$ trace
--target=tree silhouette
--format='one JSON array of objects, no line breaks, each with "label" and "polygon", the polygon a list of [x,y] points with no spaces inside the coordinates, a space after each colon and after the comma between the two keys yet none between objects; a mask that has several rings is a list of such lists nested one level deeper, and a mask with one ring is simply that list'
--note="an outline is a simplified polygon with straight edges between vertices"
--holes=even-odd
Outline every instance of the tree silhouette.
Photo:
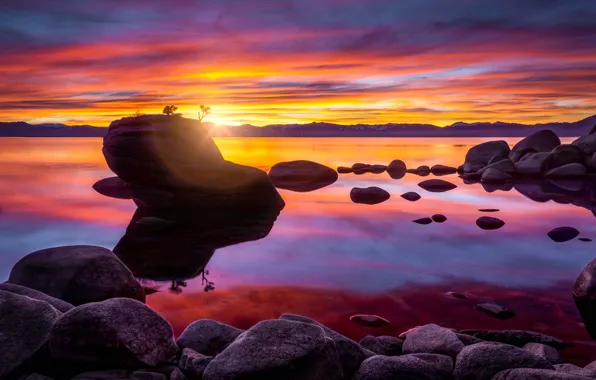
[{"label": "tree silhouette", "polygon": [[199,122],[202,122],[203,119],[211,113],[211,107],[203,105],[200,105],[200,109],[198,115]]},{"label": "tree silhouette", "polygon": [[173,115],[178,108],[174,105],[167,105],[169,106],[165,106],[162,112],[168,116]]}]

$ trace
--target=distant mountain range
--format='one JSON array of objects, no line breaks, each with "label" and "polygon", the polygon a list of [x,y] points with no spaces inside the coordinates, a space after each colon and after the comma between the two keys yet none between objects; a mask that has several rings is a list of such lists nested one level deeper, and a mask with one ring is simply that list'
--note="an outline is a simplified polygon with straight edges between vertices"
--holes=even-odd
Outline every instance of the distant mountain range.
[{"label": "distant mountain range", "polygon": [[[394,124],[394,123],[375,125],[366,124],[348,125],[315,122],[307,124],[279,124],[260,127],[247,124],[233,127],[221,126],[216,127],[209,123],[204,123],[210,129],[213,136],[220,137],[522,137],[541,129],[551,129],[562,137],[573,137],[587,134],[590,129],[596,125],[596,114],[585,119],[574,122],[560,122],[529,125],[514,123],[496,122],[492,123],[486,122],[470,123],[458,122],[446,127],[439,127],[428,124]],[[0,137],[102,137],[107,133],[107,128],[86,125],[76,126],[69,126],[61,124],[44,124],[32,125],[25,122],[0,122]]]}]

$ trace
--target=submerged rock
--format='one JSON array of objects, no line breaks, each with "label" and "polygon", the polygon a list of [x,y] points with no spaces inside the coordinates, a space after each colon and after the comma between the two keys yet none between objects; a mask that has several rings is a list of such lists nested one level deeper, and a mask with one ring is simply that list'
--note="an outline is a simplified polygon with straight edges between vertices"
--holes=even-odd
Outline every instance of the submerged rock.
[{"label": "submerged rock", "polygon": [[350,195],[351,200],[355,203],[367,204],[372,205],[384,202],[390,198],[390,194],[386,191],[378,187],[373,186],[373,187],[364,188],[360,188],[356,187],[351,190]]},{"label": "submerged rock", "polygon": [[379,355],[371,357],[364,361],[352,380],[370,380],[409,379],[432,380],[450,380],[453,367],[452,359],[444,355],[426,354],[409,354],[411,355],[393,356],[387,356]]},{"label": "submerged rock", "polygon": [[275,187],[300,192],[310,192],[330,185],[336,182],[338,178],[338,173],[334,170],[326,166],[311,161],[303,160],[278,163],[271,168],[268,176]]},{"label": "submerged rock", "polygon": [[448,181],[438,179],[431,179],[419,183],[418,186],[430,192],[445,192],[456,188],[458,186]]},{"label": "submerged rock", "polygon": [[491,303],[483,303],[476,305],[476,309],[494,317],[498,319],[507,319],[515,317],[516,314],[512,311],[509,310],[505,307],[497,304]]},{"label": "submerged rock", "polygon": [[362,347],[371,351],[378,355],[393,356],[397,356],[402,354],[402,348],[404,341],[401,339],[391,336],[381,336],[377,337],[368,335],[359,342]]},{"label": "submerged rock", "polygon": [[567,374],[547,369],[516,368],[503,371],[496,374],[491,380],[527,380],[531,379],[546,380],[587,380],[588,378],[583,376],[572,374]]},{"label": "submerged rock", "polygon": [[505,222],[499,219],[494,217],[483,216],[478,218],[476,222],[477,226],[484,230],[494,230],[499,229],[505,225]]},{"label": "submerged rock", "polygon": [[559,227],[551,230],[547,233],[550,239],[556,242],[566,242],[575,239],[580,233],[578,230],[572,227],[565,226],[563,227]]},{"label": "submerged rock", "polygon": [[402,194],[401,197],[409,201],[413,202],[418,200],[422,198],[421,197],[418,193],[414,192],[409,192]]},{"label": "submerged rock", "polygon": [[387,166],[387,171],[391,178],[396,179],[400,179],[404,177],[406,173],[407,169],[406,165],[403,161],[399,160],[394,160]]},{"label": "submerged rock", "polygon": [[590,242],[593,240],[589,238],[580,237],[582,238],[579,238],[577,239],[583,242]]},{"label": "submerged rock", "polygon": [[427,217],[423,218],[421,218],[414,220],[413,219],[413,223],[424,225],[427,225],[432,223],[433,221],[431,218]]},{"label": "submerged rock", "polygon": [[390,324],[388,320],[382,317],[374,315],[358,314],[350,317],[350,321],[363,326],[368,327],[379,327],[384,326]]},{"label": "submerged rock", "polygon": [[447,222],[447,217],[441,214],[436,214],[431,217],[432,221],[433,221],[437,223],[444,223],[446,220]]},{"label": "submerged rock", "polygon": [[387,166],[386,165],[378,164],[372,164],[366,168],[367,171],[374,174],[380,174],[386,171],[387,170]]},{"label": "submerged rock", "polygon": [[494,209],[489,208],[485,209],[480,209],[477,211],[490,213],[494,212],[498,212],[501,210],[497,209]]},{"label": "submerged rock", "polygon": [[230,344],[244,331],[229,325],[212,320],[206,319],[202,319],[194,322],[187,326],[178,339],[177,343],[180,348],[189,348],[201,354],[209,356],[216,355],[223,351]]},{"label": "submerged rock", "polygon": [[0,286],[0,291],[4,291],[29,297],[35,299],[47,302],[56,309],[61,312],[65,312],[73,308],[73,305],[57,298],[52,297],[46,294],[36,290],[24,286],[8,283],[2,283]]},{"label": "submerged rock", "polygon": [[450,291],[445,293],[445,296],[452,298],[459,299],[465,299],[469,298],[464,294]]}]

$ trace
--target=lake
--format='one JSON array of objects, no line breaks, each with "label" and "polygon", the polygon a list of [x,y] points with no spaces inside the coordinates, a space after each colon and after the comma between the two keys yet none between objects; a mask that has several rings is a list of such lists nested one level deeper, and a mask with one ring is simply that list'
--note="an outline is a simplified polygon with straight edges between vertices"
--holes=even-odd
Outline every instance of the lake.
[{"label": "lake", "polygon": [[[422,177],[410,174],[396,181],[386,174],[342,175],[334,185],[306,194],[280,190],[286,205],[267,238],[218,249],[206,264],[208,280],[214,283],[215,290],[204,293],[200,278],[186,279],[186,286],[171,291],[169,282],[144,282],[161,290],[148,297],[147,303],[171,322],[177,334],[195,319],[211,318],[246,329],[261,319],[275,318],[285,311],[309,316],[357,340],[366,335],[394,335],[414,326],[432,322],[455,328],[525,329],[546,333],[569,341],[576,346],[566,351],[567,360],[581,364],[596,359],[596,344],[590,340],[572,301],[571,290],[576,277],[593,257],[594,244],[575,240],[558,244],[549,239],[546,232],[558,226],[578,227],[582,237],[596,238],[595,214],[563,200],[543,202],[535,187],[528,186],[508,191],[485,189],[479,184],[465,185],[457,175],[441,177],[459,185],[454,191],[433,194],[418,187]],[[111,199],[96,193],[91,186],[99,179],[112,176],[101,153],[101,138],[4,138],[0,140],[0,280],[6,280],[13,265],[28,252],[53,246],[79,244],[98,245],[113,249],[123,235],[136,209],[132,201]],[[276,162],[301,159],[311,160],[333,167],[361,162],[386,164],[400,158],[409,166],[441,164],[458,166],[469,148],[487,139],[345,138],[222,138],[215,140],[227,160],[268,170]],[[352,203],[348,193],[354,187],[379,186],[392,194],[390,200],[374,206]],[[507,222],[503,228],[493,231],[480,230],[475,223],[481,208],[499,208],[495,215]],[[496,302],[516,312],[515,318],[500,321],[473,308],[479,302]],[[352,314],[377,314],[391,321],[391,325],[375,329],[359,326],[348,320]],[[448,220],[443,224],[417,225],[412,220],[438,213],[446,215]],[[423,199],[409,203],[399,195],[416,190]],[[469,299],[455,299],[444,296],[447,291],[465,293]]]}]

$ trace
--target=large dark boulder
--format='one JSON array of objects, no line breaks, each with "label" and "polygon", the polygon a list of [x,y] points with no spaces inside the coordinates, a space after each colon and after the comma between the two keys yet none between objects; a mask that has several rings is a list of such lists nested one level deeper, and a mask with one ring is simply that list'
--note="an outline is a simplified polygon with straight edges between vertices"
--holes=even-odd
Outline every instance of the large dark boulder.
[{"label": "large dark boulder", "polygon": [[50,351],[53,357],[75,363],[94,365],[113,366],[112,368],[129,367],[137,368],[142,365],[154,366],[172,359],[178,349],[175,342],[171,325],[156,312],[142,303],[128,298],[114,298],[106,301],[86,304],[75,308],[63,314],[55,323],[50,333]]},{"label": "large dark boulder", "polygon": [[372,205],[384,202],[390,198],[390,194],[386,191],[376,186],[364,188],[354,187],[350,192],[350,197],[353,203],[358,203]]},{"label": "large dark boulder", "polygon": [[482,173],[481,180],[482,183],[497,184],[502,184],[510,181],[514,178],[510,175],[497,169],[491,168],[485,168]]},{"label": "large dark boulder", "polygon": [[[493,157],[502,157],[504,158],[508,156],[510,152],[510,148],[506,141],[502,140],[496,141],[490,141],[482,143],[471,148],[467,153],[465,159],[465,163],[472,163],[479,164],[482,166],[486,166],[490,162]],[[464,167],[464,171],[467,171]]]},{"label": "large dark boulder", "polygon": [[401,160],[394,160],[387,166],[387,171],[391,178],[396,179],[400,179],[404,177],[406,173],[407,169],[407,167],[405,163]]},{"label": "large dark boulder", "polygon": [[39,291],[23,286],[15,284],[7,283],[2,283],[0,286],[0,291],[4,291],[29,297],[39,300],[44,301],[48,303],[56,309],[61,312],[66,312],[74,307],[69,303],[53,297]]},{"label": "large dark boulder", "polygon": [[538,153],[532,153],[525,156],[519,161],[515,165],[517,174],[520,176],[529,177],[540,177],[544,170],[544,164],[545,160],[549,157],[550,153],[544,152],[540,152]]},{"label": "large dark boulder", "polygon": [[463,349],[464,345],[453,331],[434,324],[428,324],[417,328],[406,335],[405,341],[403,345],[403,351],[405,354],[416,353],[428,353],[439,354],[454,357]]},{"label": "large dark boulder", "polygon": [[585,156],[582,150],[578,146],[570,144],[564,144],[558,146],[554,148],[550,154],[543,163],[544,169],[546,171],[568,164],[573,163],[578,163],[583,164]]},{"label": "large dark boulder", "polygon": [[579,163],[570,163],[552,169],[546,172],[544,176],[547,178],[574,178],[583,177],[587,174],[587,170],[583,164]]},{"label": "large dark boulder", "polygon": [[15,264],[11,271],[8,282],[28,287],[75,305],[105,300],[111,298],[126,297],[145,302],[145,294],[143,289],[131,272],[110,250],[101,247],[80,245],[82,246],[67,246],[44,249],[28,254]]},{"label": "large dark boulder", "polygon": [[592,133],[585,136],[580,137],[572,142],[572,144],[578,147],[583,152],[585,156],[589,156],[590,157],[596,153],[596,134]]},{"label": "large dark boulder", "polygon": [[382,336],[374,337],[376,336],[366,335],[359,343],[362,347],[371,351],[378,355],[393,356],[397,356],[403,353],[402,347],[403,347],[404,340],[391,336]]},{"label": "large dark boulder", "polygon": [[334,342],[328,338],[321,327],[310,324],[285,320],[267,320],[262,321],[243,333],[230,345],[210,362],[203,375],[204,380],[252,379],[319,380],[338,380],[344,378]]},{"label": "large dark boulder", "polygon": [[61,313],[54,308],[49,303],[22,295],[0,290],[0,378],[4,378],[10,373],[17,370],[19,366],[25,366],[48,341],[51,329]]},{"label": "large dark boulder", "polygon": [[573,288],[573,296],[576,306],[582,317],[585,327],[592,339],[596,339],[596,258],[587,265],[577,278]]},{"label": "large dark boulder", "polygon": [[202,319],[194,322],[187,326],[178,339],[177,344],[182,348],[189,348],[201,354],[209,356],[217,355],[233,342],[244,330],[239,329],[229,325],[212,320],[206,319]]},{"label": "large dark boulder", "polygon": [[277,163],[271,169],[269,173],[269,177],[274,185],[279,188],[300,192],[307,192],[316,190],[330,185],[336,182],[338,178],[338,173],[331,168],[315,162],[303,160],[293,161]]},{"label": "large dark boulder", "polygon": [[453,367],[453,362],[451,358],[447,356],[434,354],[409,354],[411,355],[393,356],[387,356],[379,355],[371,357],[364,361],[355,375],[352,380],[388,380],[392,379],[433,380],[448,380],[452,379],[451,374]]},{"label": "large dark boulder", "polygon": [[523,151],[533,150],[535,152],[550,152],[558,146],[562,144],[559,138],[553,131],[549,130],[540,130],[533,133],[519,141],[511,150],[512,153]]}]

